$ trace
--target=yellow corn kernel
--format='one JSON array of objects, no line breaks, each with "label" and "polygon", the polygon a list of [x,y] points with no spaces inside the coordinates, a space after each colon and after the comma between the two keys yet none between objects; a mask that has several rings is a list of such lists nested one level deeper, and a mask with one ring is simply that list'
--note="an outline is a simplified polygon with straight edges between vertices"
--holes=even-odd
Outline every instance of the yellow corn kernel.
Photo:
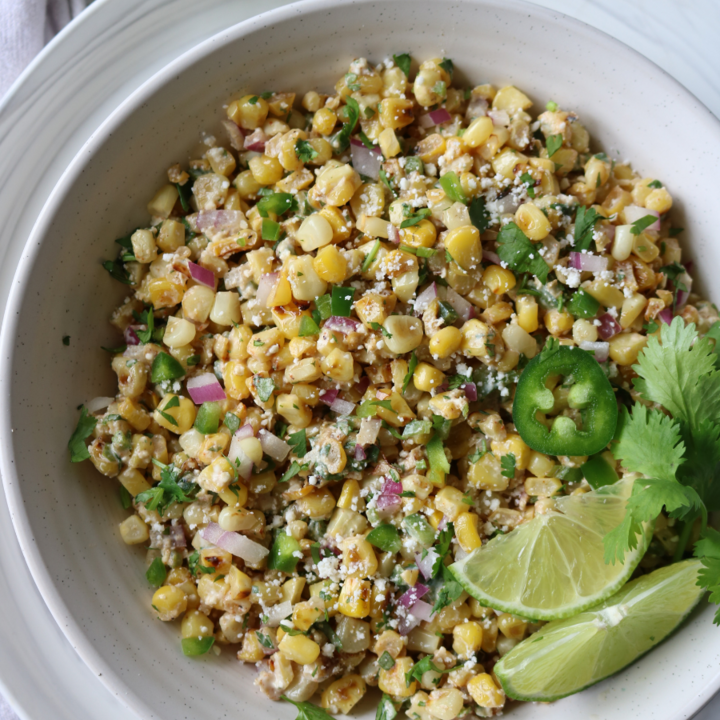
[{"label": "yellow corn kernel", "polygon": [[597,328],[590,320],[578,319],[573,323],[572,334],[573,339],[578,346],[582,342],[596,342],[598,337]]},{"label": "yellow corn kernel", "polygon": [[296,233],[296,236],[303,250],[307,253],[330,244],[333,239],[333,230],[329,221],[323,216],[318,213],[314,213],[305,218]]},{"label": "yellow corn kernel", "polygon": [[454,519],[456,536],[460,545],[465,552],[469,553],[481,546],[482,542],[477,529],[478,523],[478,517],[475,513],[467,512],[462,512]]},{"label": "yellow corn kernel", "polygon": [[[503,340],[508,350],[518,354],[523,354],[529,358],[533,358],[537,353],[537,340],[518,324],[510,323],[503,328],[502,335]],[[487,316],[487,312],[483,316]]]},{"label": "yellow corn kernel", "polygon": [[385,158],[393,158],[401,152],[401,147],[394,130],[388,127],[381,132],[378,138],[378,143]]},{"label": "yellow corn kernel", "polygon": [[276,412],[281,415],[291,424],[299,428],[305,428],[309,426],[312,420],[312,412],[296,394],[282,394],[277,396],[276,401]]},{"label": "yellow corn kernel", "polygon": [[315,112],[313,116],[312,125],[314,131],[322,135],[326,136],[330,135],[333,131],[337,121],[337,115],[333,110],[327,107],[322,107]]},{"label": "yellow corn kernel", "polygon": [[527,468],[530,457],[531,450],[517,433],[508,433],[506,439],[502,441],[496,440],[492,440],[491,445],[492,453],[498,458],[510,453],[514,454],[515,458],[515,468],[522,471]]},{"label": "yellow corn kernel", "polygon": [[413,383],[418,390],[425,392],[429,392],[434,388],[439,387],[444,382],[445,378],[444,373],[434,366],[422,361],[417,366],[413,375]]},{"label": "yellow corn kernel", "polygon": [[463,501],[464,497],[463,493],[455,487],[443,487],[435,496],[435,508],[451,520],[454,521],[460,513],[466,512],[468,507]]},{"label": "yellow corn kernel", "polygon": [[413,101],[408,99],[400,98],[386,98],[381,101],[379,111],[379,117],[384,128],[389,128],[393,130],[399,129],[412,123],[414,119],[413,106]]},{"label": "yellow corn kernel", "polygon": [[151,263],[156,259],[158,254],[154,235],[150,230],[144,229],[139,229],[134,232],[131,237],[131,241],[133,252],[137,261],[141,263]]},{"label": "yellow corn kernel", "polygon": [[[196,411],[194,403],[189,398],[185,398],[174,394],[168,394],[162,400],[153,414],[153,419],[162,427],[176,434],[180,435],[190,430],[195,420]],[[172,418],[173,422],[166,417]]]},{"label": "yellow corn kernel", "polygon": [[548,477],[555,467],[555,462],[547,455],[533,450],[530,454],[527,466],[528,471],[537,477]]},{"label": "yellow corn kernel", "polygon": [[139,404],[129,397],[125,397],[118,404],[118,414],[132,426],[136,430],[143,433],[150,425],[152,420],[149,414]]},{"label": "yellow corn kernel", "polygon": [[246,95],[239,100],[232,102],[227,108],[227,117],[245,130],[254,130],[263,125],[267,117],[269,107],[267,102],[262,98],[251,95]]},{"label": "yellow corn kernel", "polygon": [[462,138],[467,147],[474,148],[478,147],[487,141],[494,132],[494,126],[490,117],[478,117],[473,120],[465,131]]},{"label": "yellow corn kernel", "polygon": [[437,230],[434,224],[430,220],[424,219],[415,225],[400,230],[401,242],[410,247],[420,247],[431,248],[435,243],[437,236]]},{"label": "yellow corn kernel", "polygon": [[485,673],[481,673],[472,678],[467,685],[467,689],[474,701],[481,707],[490,709],[503,707],[505,703],[505,696],[502,690],[498,687],[489,674]]},{"label": "yellow corn kernel", "polygon": [[344,581],[338,601],[338,610],[341,614],[351,617],[360,619],[368,616],[370,611],[371,582],[358,578],[349,578]]},{"label": "yellow corn kernel", "polygon": [[665,188],[658,188],[652,190],[645,199],[645,208],[664,214],[671,209],[673,201],[671,196]]},{"label": "yellow corn kernel", "polygon": [[550,222],[540,208],[531,203],[523,203],[517,210],[515,214],[515,221],[518,226],[531,241],[537,242],[546,238],[549,234],[552,228]]},{"label": "yellow corn kernel", "polygon": [[145,522],[137,515],[132,515],[119,524],[120,533],[124,542],[129,545],[133,545],[145,543],[149,540],[149,529]]},{"label": "yellow corn kernel", "polygon": [[352,478],[345,481],[339,498],[337,502],[337,507],[349,510],[356,510],[360,501],[360,487],[358,481]]},{"label": "yellow corn kernel", "polygon": [[280,642],[278,647],[280,652],[288,659],[301,665],[308,665],[316,661],[320,653],[320,647],[315,641],[303,635],[295,635],[285,634]]},{"label": "yellow corn kernel", "polygon": [[319,519],[329,516],[336,505],[336,500],[328,488],[318,488],[300,498],[296,504],[298,511],[303,515],[313,519]]},{"label": "yellow corn kernel", "polygon": [[496,295],[502,295],[516,286],[516,279],[512,271],[499,265],[491,265],[483,272],[483,284]]},{"label": "yellow corn kernel", "polygon": [[181,588],[171,585],[166,585],[157,589],[153,595],[152,602],[152,606],[155,611],[158,618],[163,621],[170,621],[175,619],[187,610],[187,597],[185,593]]},{"label": "yellow corn kernel", "polygon": [[313,265],[319,277],[328,283],[339,284],[347,277],[347,261],[335,245],[329,245],[319,250],[313,261]]},{"label": "yellow corn kernel", "polygon": [[524,487],[527,495],[533,497],[550,497],[556,494],[562,486],[562,482],[556,478],[544,477],[529,477],[525,480]]},{"label": "yellow corn kernel", "polygon": [[331,225],[333,232],[333,243],[339,243],[348,239],[352,231],[352,227],[350,221],[345,218],[338,208],[331,205],[326,205],[318,214],[325,218]]},{"label": "yellow corn kernel", "polygon": [[214,635],[214,624],[206,614],[196,609],[192,609],[187,612],[182,621],[181,626],[181,637],[185,639],[189,638],[208,637]]},{"label": "yellow corn kernel", "polygon": [[376,655],[380,656],[385,652],[389,653],[393,659],[397,659],[405,648],[406,642],[403,637],[393,630],[385,630],[378,635],[373,646],[372,650]]},{"label": "yellow corn kernel", "polygon": [[343,552],[343,565],[347,571],[346,577],[351,578],[366,578],[374,575],[378,567],[378,563],[376,555],[372,545],[362,536],[354,536],[341,541],[340,546]]},{"label": "yellow corn kernel", "polygon": [[449,231],[445,238],[444,244],[447,251],[456,263],[465,270],[471,270],[475,269],[479,266],[482,259],[482,249],[479,230],[475,227],[471,225],[469,226],[462,226]]},{"label": "yellow corn kernel", "polygon": [[354,370],[354,363],[352,353],[336,348],[321,361],[321,367],[323,374],[337,382],[344,383],[352,382]]},{"label": "yellow corn kernel", "polygon": [[121,483],[133,498],[140,493],[150,490],[151,486],[147,481],[142,473],[141,473],[136,469],[127,467],[117,476]]},{"label": "yellow corn kernel", "polygon": [[610,358],[619,365],[624,366],[628,366],[632,365],[636,362],[640,351],[643,350],[647,342],[647,337],[636,333],[622,333],[615,336],[609,340],[610,349],[609,352]]},{"label": "yellow corn kernel", "polygon": [[155,309],[173,307],[182,301],[184,290],[182,286],[166,278],[159,278],[149,282],[147,288],[147,293],[151,303]]},{"label": "yellow corn kernel", "polygon": [[[294,605],[293,609],[300,603],[306,583],[306,579],[302,577],[293,577],[284,583],[281,589],[282,593],[281,598],[281,602],[290,602]],[[303,524],[307,530],[307,523],[300,521],[293,521],[288,527],[294,523]],[[302,537],[296,537],[296,539],[302,539]],[[295,536],[297,532],[292,535]]]},{"label": "yellow corn kernel", "polygon": [[438,133],[433,133],[422,139],[416,146],[416,153],[422,159],[424,163],[436,163],[441,156],[445,153],[447,146],[445,138]]},{"label": "yellow corn kernel", "polygon": [[463,337],[461,332],[458,328],[451,326],[443,328],[433,335],[429,344],[429,348],[432,355],[441,358],[447,358],[459,349],[462,343]]},{"label": "yellow corn kernel", "polygon": [[507,613],[502,613],[497,619],[499,631],[507,638],[519,641],[523,639],[527,629],[527,621],[509,614]]},{"label": "yellow corn kernel", "polygon": [[260,155],[251,158],[248,164],[254,178],[256,182],[262,186],[267,186],[275,184],[283,178],[284,170],[277,158],[269,157],[266,155]]},{"label": "yellow corn kernel", "polygon": [[322,373],[318,359],[314,357],[309,357],[297,361],[285,369],[284,376],[285,380],[291,384],[302,383],[313,383],[322,377]]},{"label": "yellow corn kernel", "polygon": [[508,179],[513,179],[518,166],[522,165],[527,161],[527,157],[511,148],[505,148],[491,160],[491,164],[496,174],[499,174]]},{"label": "yellow corn kernel", "polygon": [[211,464],[205,467],[197,477],[197,481],[200,486],[209,491],[217,493],[229,487],[235,478],[235,470],[228,459],[222,455],[214,459]]},{"label": "yellow corn kernel", "polygon": [[529,333],[535,332],[538,328],[538,304],[534,297],[522,294],[524,295],[518,295],[515,302],[518,325],[524,330]]},{"label": "yellow corn kernel", "polygon": [[156,194],[147,206],[148,211],[151,216],[160,217],[165,219],[170,216],[179,195],[177,188],[173,185],[168,184],[162,187]]},{"label": "yellow corn kernel", "polygon": [[490,343],[494,333],[488,325],[479,320],[473,318],[464,323],[460,330],[463,337],[461,349],[465,354],[474,357],[489,357],[489,352],[487,343]]},{"label": "yellow corn kernel", "polygon": [[333,583],[329,580],[323,580],[308,587],[311,598],[317,598],[321,601],[323,606],[329,617],[334,617],[337,613],[337,607],[338,593],[331,590]]},{"label": "yellow corn kernel", "polygon": [[324,609],[323,604],[318,597],[314,599],[297,603],[293,608],[292,618],[293,624],[299,630],[307,631],[313,624],[324,616]]},{"label": "yellow corn kernel", "polygon": [[606,307],[613,307],[617,309],[621,308],[625,299],[622,291],[612,286],[605,280],[600,278],[595,280],[582,283],[581,288],[593,296],[600,304]]},{"label": "yellow corn kernel", "polygon": [[457,626],[453,630],[453,650],[460,659],[467,660],[476,653],[482,646],[482,638],[483,632],[482,625],[476,621],[469,621]]},{"label": "yellow corn kernel", "polygon": [[437,718],[437,720],[454,720],[462,710],[464,702],[462,692],[456,688],[450,687],[444,687],[444,688],[432,691],[427,702],[427,708],[432,718]]},{"label": "yellow corn kernel", "polygon": [[238,659],[244,662],[250,663],[254,663],[258,662],[264,658],[264,646],[262,645],[257,637],[256,631],[250,631],[244,636],[241,650],[237,654]]},{"label": "yellow corn kernel", "polygon": [[411,697],[417,690],[418,683],[414,679],[408,686],[406,683],[406,673],[410,672],[414,664],[413,658],[405,656],[396,659],[394,666],[388,670],[380,668],[378,678],[378,686],[382,692],[395,697],[402,698]]},{"label": "yellow corn kernel", "polygon": [[648,303],[647,297],[639,293],[635,293],[630,297],[624,300],[619,320],[619,323],[623,329],[628,329],[643,311]]},{"label": "yellow corn kernel", "polygon": [[345,676],[329,685],[322,693],[321,698],[321,707],[332,713],[337,713],[348,714],[352,709],[362,698],[365,694],[367,689],[366,683],[360,675],[356,674],[349,674]]},{"label": "yellow corn kernel", "polygon": [[492,453],[486,453],[476,462],[471,464],[468,473],[468,479],[471,485],[480,489],[495,491],[502,491],[508,488],[508,479],[502,475],[502,469],[499,461]]},{"label": "yellow corn kernel", "polygon": [[571,331],[573,327],[574,319],[570,313],[558,310],[553,308],[546,311],[544,318],[544,323],[548,331],[552,335],[557,337],[565,334]]},{"label": "yellow corn kernel", "polygon": [[247,399],[250,395],[250,391],[247,385],[247,380],[251,378],[252,374],[244,363],[238,360],[230,360],[225,365],[223,372],[223,377],[225,390],[228,396],[235,400],[242,400]]},{"label": "yellow corn kernel", "polygon": [[498,90],[492,102],[493,109],[500,110],[506,110],[511,116],[521,110],[526,110],[532,107],[532,101],[523,93],[514,86],[509,85]]},{"label": "yellow corn kernel", "polygon": [[328,167],[321,172],[310,194],[317,200],[336,207],[344,205],[350,201],[358,188],[362,185],[362,181],[358,173],[350,166],[345,164]]}]

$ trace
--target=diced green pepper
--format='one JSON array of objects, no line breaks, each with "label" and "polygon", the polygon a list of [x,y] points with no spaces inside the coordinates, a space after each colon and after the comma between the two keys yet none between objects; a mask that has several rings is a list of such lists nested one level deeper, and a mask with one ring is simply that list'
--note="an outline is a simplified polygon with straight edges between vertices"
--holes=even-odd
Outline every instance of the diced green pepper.
[{"label": "diced green pepper", "polygon": [[582,289],[578,289],[567,303],[567,310],[574,316],[583,319],[587,319],[594,318],[597,314],[600,308],[599,302],[591,295]]},{"label": "diced green pepper", "polygon": [[178,360],[167,353],[163,352],[159,352],[153,361],[151,368],[151,382],[155,384],[170,380],[178,379],[185,375],[185,370]]},{"label": "diced green pepper", "polygon": [[197,430],[204,434],[212,434],[218,432],[220,422],[221,408],[219,402],[207,402],[202,404],[197,413],[194,425]]},{"label": "diced green pepper", "polygon": [[283,572],[292,573],[297,565],[301,551],[299,542],[283,530],[276,533],[268,560],[268,568],[279,570]]},{"label": "diced green pepper", "polygon": [[587,481],[594,489],[613,484],[619,480],[618,475],[610,463],[601,455],[596,455],[583,464],[580,469],[584,477]]},{"label": "diced green pepper", "polygon": [[430,547],[434,543],[435,537],[435,531],[423,515],[417,513],[404,517],[403,525],[408,534],[420,543],[425,547]]},{"label": "diced green pepper", "polygon": [[397,528],[390,524],[383,524],[373,529],[367,536],[367,541],[384,552],[390,552],[397,553],[401,548],[401,540]]}]

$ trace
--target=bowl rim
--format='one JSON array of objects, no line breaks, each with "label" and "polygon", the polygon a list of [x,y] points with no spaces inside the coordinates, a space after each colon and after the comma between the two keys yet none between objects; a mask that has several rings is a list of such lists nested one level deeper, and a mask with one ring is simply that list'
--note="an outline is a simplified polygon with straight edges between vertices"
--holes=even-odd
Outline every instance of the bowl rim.
[{"label": "bowl rim", "polygon": [[[275,23],[312,12],[333,10],[346,5],[369,4],[378,0],[300,0],[267,11],[229,27],[192,47],[155,73],[118,105],[86,141],[58,180],[41,211],[25,244],[15,272],[0,330],[0,355],[4,360],[0,368],[0,471],[16,536],[35,583],[53,617],[74,649],[110,692],[142,718],[156,718],[155,713],[121,677],[93,646],[56,588],[52,575],[33,537],[16,469],[12,439],[13,428],[9,390],[12,385],[12,367],[20,311],[34,264],[43,246],[43,238],[51,227],[55,214],[90,160],[119,126],[140,106],[167,83],[215,49],[235,42],[245,36],[265,29]],[[548,21],[607,44],[617,52],[629,55],[637,65],[703,111],[697,121],[705,123],[707,132],[714,135],[720,146],[720,121],[703,102],[664,69],[635,49],[600,29],[557,10],[538,5],[528,0],[439,0],[444,4],[470,4],[493,9],[522,11],[540,20]],[[720,690],[720,674],[686,703],[684,717],[691,718]],[[395,0],[408,3],[413,0]]]}]

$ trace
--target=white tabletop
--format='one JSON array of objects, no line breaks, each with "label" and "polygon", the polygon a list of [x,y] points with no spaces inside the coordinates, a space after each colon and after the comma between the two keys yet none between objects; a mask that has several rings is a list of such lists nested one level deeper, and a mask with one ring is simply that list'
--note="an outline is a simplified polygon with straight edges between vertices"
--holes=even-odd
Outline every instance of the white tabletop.
[{"label": "white tabletop", "polygon": [[[720,0],[694,0],[690,3],[679,0],[535,0],[540,4],[570,15],[602,30],[631,46],[651,59],[695,94],[716,116],[720,117],[720,76],[716,73],[720,66],[720,42],[716,39],[720,27]],[[696,720],[717,720],[720,716],[720,695],[716,698],[696,716]],[[0,720],[17,720],[15,716],[0,696]],[[662,122],[662,118],[647,117],[648,123]],[[41,720],[23,711],[19,711],[31,720]],[[127,720],[133,720],[134,715],[128,711]],[[42,652],[40,647],[28,651]]]}]

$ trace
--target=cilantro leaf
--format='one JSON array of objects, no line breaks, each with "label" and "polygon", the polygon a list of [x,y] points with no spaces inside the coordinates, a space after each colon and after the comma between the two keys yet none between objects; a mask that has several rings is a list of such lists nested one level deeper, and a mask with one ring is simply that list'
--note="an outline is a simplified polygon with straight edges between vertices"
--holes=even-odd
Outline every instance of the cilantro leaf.
[{"label": "cilantro leaf", "polygon": [[296,702],[290,699],[286,696],[282,694],[281,698],[286,701],[294,705],[298,710],[298,714],[296,720],[334,720],[333,716],[315,704],[308,702]]},{"label": "cilantro leaf", "polygon": [[135,333],[142,343],[146,344],[150,342],[154,331],[154,311],[151,306],[138,315],[139,322],[146,325],[146,330],[135,330]]},{"label": "cilantro leaf", "polygon": [[463,594],[463,587],[457,581],[452,573],[444,564],[442,567],[442,575],[443,583],[437,594],[435,603],[432,612],[434,614],[440,611],[440,610],[456,601]]},{"label": "cilantro leaf", "polygon": [[71,454],[71,462],[80,462],[90,458],[90,454],[84,441],[93,434],[97,423],[97,419],[87,413],[87,409],[83,406],[81,410],[81,414],[76,427],[68,443],[68,447]]},{"label": "cilantro leaf", "polygon": [[555,134],[547,137],[546,142],[546,146],[548,153],[548,157],[552,157],[562,146],[563,142],[562,134]]},{"label": "cilantro leaf", "polygon": [[438,556],[432,566],[432,577],[436,577],[444,566],[444,560],[450,550],[454,533],[454,523],[448,522],[446,526],[438,535],[435,547],[435,551]]},{"label": "cilantro leaf", "polygon": [[109,273],[112,278],[126,285],[133,285],[134,283],[125,268],[121,258],[118,258],[113,261],[104,261],[102,264],[103,268]]},{"label": "cilantro leaf", "polygon": [[307,452],[307,445],[306,430],[303,429],[288,436],[286,440],[291,447],[294,454],[299,458],[303,458]]},{"label": "cilantro leaf", "polygon": [[638,235],[640,234],[651,225],[657,221],[657,217],[653,215],[647,215],[637,220],[632,223],[631,232],[634,235]]},{"label": "cilantro leaf", "polygon": [[393,55],[393,60],[396,66],[400,68],[407,77],[409,77],[410,70],[411,64],[411,56],[407,53],[401,53],[403,54]]},{"label": "cilantro leaf", "polygon": [[391,697],[384,693],[383,694],[377,708],[375,720],[394,720],[397,715],[397,709]]},{"label": "cilantro leaf", "polygon": [[490,215],[486,208],[486,199],[482,196],[478,196],[473,199],[468,207],[470,219],[473,225],[482,233],[489,227],[490,221]]},{"label": "cilantro leaf", "polygon": [[[426,656],[416,663],[405,677],[408,688],[413,680],[422,681],[422,676],[427,672],[433,671],[442,674],[450,672],[454,669],[454,666],[446,669],[444,668],[438,667],[434,664],[432,656]],[[439,678],[434,681],[439,683]]]},{"label": "cilantro leaf", "polygon": [[179,480],[181,469],[173,465],[166,465],[153,458],[152,463],[161,468],[161,479],[157,486],[138,494],[135,498],[137,502],[144,504],[148,510],[156,510],[162,516],[166,508],[173,502],[184,503],[193,501],[198,487],[195,483]]},{"label": "cilantro leaf", "polygon": [[443,58],[443,60],[438,64],[440,68],[446,71],[451,78],[452,78],[454,71],[454,65],[452,60],[448,58]]},{"label": "cilantro leaf", "polygon": [[593,208],[587,208],[584,206],[580,206],[577,211],[575,222],[575,228],[574,232],[575,242],[574,249],[580,251],[589,249],[593,240],[593,232],[595,224],[603,217]]},{"label": "cilantro leaf", "polygon": [[350,137],[359,119],[360,112],[358,102],[353,98],[348,95],[345,99],[348,120],[336,134],[332,139],[331,144],[337,154],[342,153],[350,146]]},{"label": "cilantro leaf", "polygon": [[275,384],[272,378],[267,378],[256,375],[253,378],[253,385],[261,402],[268,402],[272,396],[273,392],[275,389]]},{"label": "cilantro leaf", "polygon": [[411,381],[416,368],[418,364],[418,360],[415,352],[413,349],[408,365],[408,371],[405,376],[403,380],[402,393],[404,395]]},{"label": "cilantro leaf", "polygon": [[507,453],[501,457],[501,475],[505,477],[510,479],[514,477],[516,465],[516,458],[514,453]]},{"label": "cilantro leaf", "polygon": [[159,587],[163,585],[167,576],[167,570],[160,557],[155,557],[149,567],[146,573],[146,577],[149,583],[155,587]]},{"label": "cilantro leaf", "polygon": [[510,222],[501,229],[497,238],[497,252],[502,261],[512,270],[516,272],[528,272],[536,276],[543,283],[547,282],[549,270],[548,265],[539,253],[538,248],[531,242],[514,222]]},{"label": "cilantro leaf", "polygon": [[[698,586],[703,587],[710,592],[710,601],[716,604],[720,604],[720,532],[708,526],[702,532],[701,539],[696,542],[694,548],[694,555],[700,559],[703,566],[698,575]],[[717,610],[713,623],[720,625],[720,610]]]},{"label": "cilantro leaf", "polygon": [[301,139],[298,139],[295,145],[295,152],[298,159],[305,163],[307,163],[315,159],[318,155],[318,151],[311,145],[309,141]]}]

